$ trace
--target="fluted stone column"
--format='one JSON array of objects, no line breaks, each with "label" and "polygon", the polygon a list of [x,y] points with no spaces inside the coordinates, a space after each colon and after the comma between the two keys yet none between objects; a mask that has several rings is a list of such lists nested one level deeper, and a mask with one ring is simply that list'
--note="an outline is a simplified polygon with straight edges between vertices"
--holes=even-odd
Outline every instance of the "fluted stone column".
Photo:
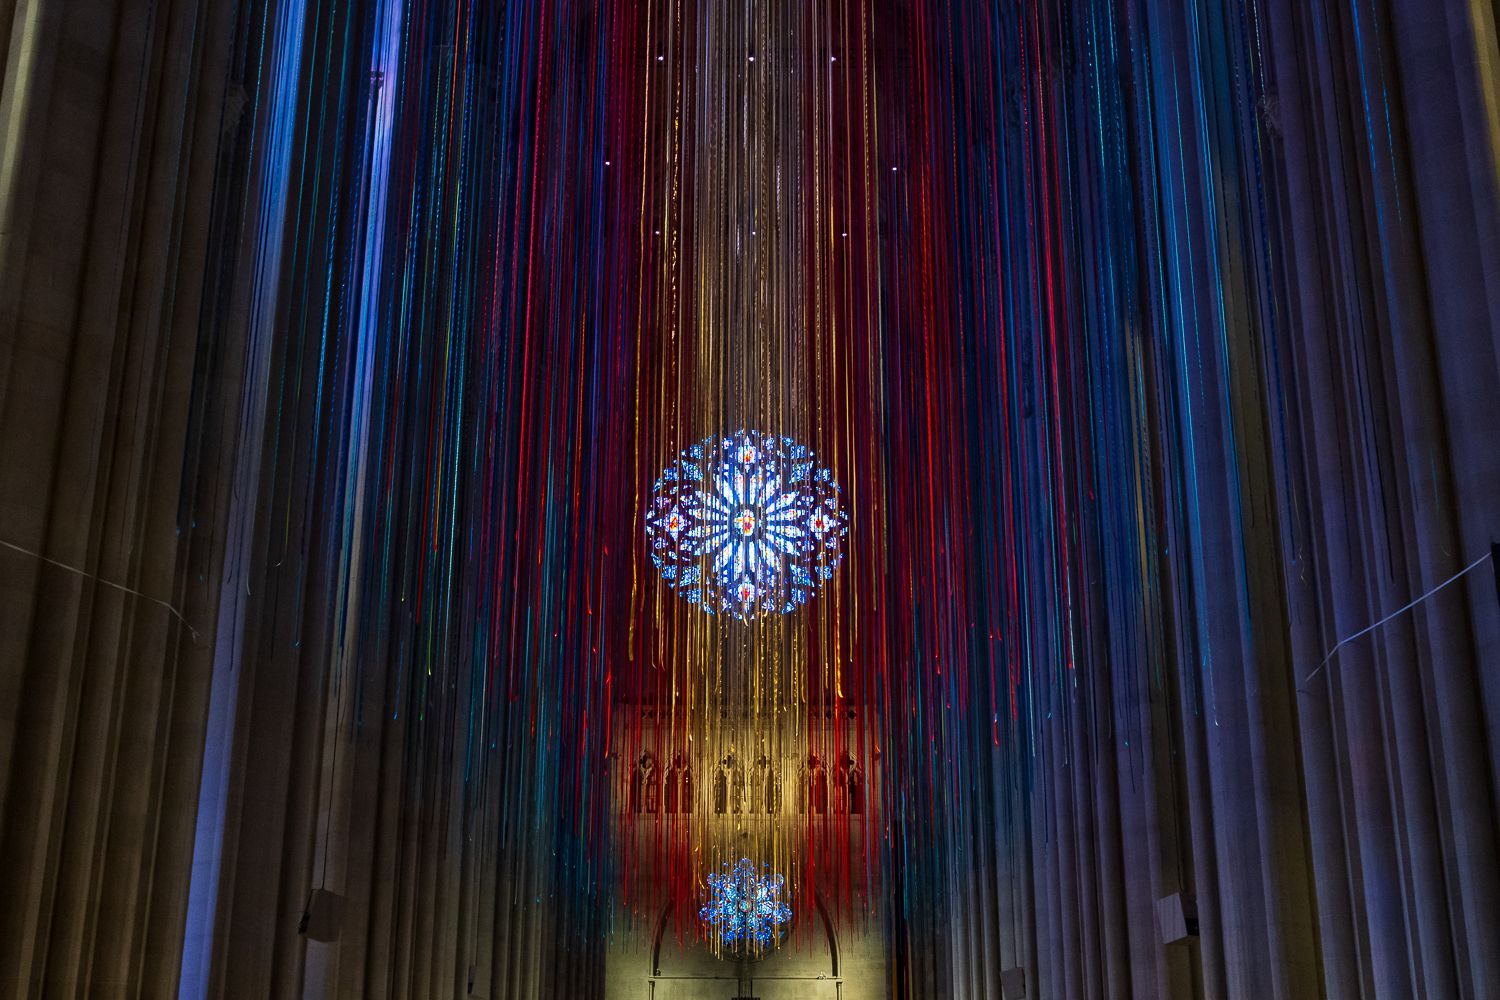
[{"label": "fluted stone column", "polygon": [[234,5],[205,2],[158,4],[21,0],[0,5],[0,571],[0,845],[7,867],[0,893],[0,992],[8,996],[172,996],[176,984],[205,708],[207,669],[227,484],[212,474],[211,452],[236,438],[218,401],[234,398],[236,371],[212,363],[217,344],[199,337],[220,132],[220,109]]}]

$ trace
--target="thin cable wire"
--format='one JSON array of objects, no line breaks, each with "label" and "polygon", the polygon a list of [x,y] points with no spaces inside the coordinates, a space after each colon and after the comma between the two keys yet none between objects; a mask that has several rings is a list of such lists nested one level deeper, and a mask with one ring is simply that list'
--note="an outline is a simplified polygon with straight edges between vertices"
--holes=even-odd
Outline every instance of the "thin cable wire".
[{"label": "thin cable wire", "polygon": [[1413,600],[1360,631],[1346,637],[1334,645],[1320,663],[1298,686],[1298,690],[1305,693],[1307,685],[1311,683],[1342,647],[1371,632],[1410,610],[1466,575],[1492,557],[1494,550],[1488,550],[1475,561]]},{"label": "thin cable wire", "polygon": [[0,545],[15,552],[38,559],[38,560],[159,606],[165,609],[179,621],[189,632],[196,646],[199,634],[177,608],[166,601],[137,590],[125,586],[98,575],[49,557],[40,553],[0,539]]}]

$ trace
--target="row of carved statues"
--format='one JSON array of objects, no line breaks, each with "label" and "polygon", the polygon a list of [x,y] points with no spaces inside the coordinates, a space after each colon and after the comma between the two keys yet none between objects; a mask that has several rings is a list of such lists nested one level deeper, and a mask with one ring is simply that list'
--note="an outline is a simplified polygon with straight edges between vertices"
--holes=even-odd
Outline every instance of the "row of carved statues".
[{"label": "row of carved statues", "polygon": [[[782,808],[782,769],[764,755],[747,767],[731,753],[713,767],[709,805],[715,814],[778,814]],[[859,814],[864,811],[865,797],[864,781],[859,765],[851,755],[845,754],[830,769],[815,755],[810,755],[798,765],[796,808],[800,812],[818,814]],[[629,776],[628,809],[634,813],[692,813],[697,808],[693,768],[683,755],[675,755],[666,767],[649,751],[639,757]]]}]

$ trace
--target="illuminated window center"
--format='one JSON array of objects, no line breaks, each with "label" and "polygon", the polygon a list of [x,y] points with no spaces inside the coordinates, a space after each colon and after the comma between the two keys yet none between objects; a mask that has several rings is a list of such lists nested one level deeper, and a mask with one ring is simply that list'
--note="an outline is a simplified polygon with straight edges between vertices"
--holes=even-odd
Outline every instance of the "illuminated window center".
[{"label": "illuminated window center", "polygon": [[812,451],[790,439],[751,430],[709,439],[682,452],[655,483],[645,525],[650,557],[666,583],[690,602],[708,610],[746,620],[766,614],[788,612],[809,600],[833,575],[842,559],[842,541],[848,529],[840,488],[829,469],[817,467]]}]

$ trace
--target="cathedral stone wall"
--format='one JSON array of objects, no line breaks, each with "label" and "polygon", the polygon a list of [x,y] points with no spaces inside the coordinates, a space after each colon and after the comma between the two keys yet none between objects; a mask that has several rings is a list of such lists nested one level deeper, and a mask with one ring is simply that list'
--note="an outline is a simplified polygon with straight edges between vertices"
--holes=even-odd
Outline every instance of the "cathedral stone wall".
[{"label": "cathedral stone wall", "polygon": [[[0,997],[216,1000],[884,999],[1490,1000],[1500,988],[1500,567],[1500,243],[1500,29],[1487,0],[917,0],[745,5],[547,0],[0,0]],[[699,14],[835,10],[815,26],[820,100],[869,100],[869,180],[818,189],[819,230],[776,274],[865,304],[839,322],[806,321],[857,349],[827,355],[879,409],[868,435],[883,478],[850,481],[885,561],[842,564],[871,576],[853,655],[874,649],[888,702],[869,710],[860,810],[830,755],[824,807],[795,732],[768,756],[782,788],[773,822],[749,746],[718,802],[724,745],[694,758],[693,814],[711,838],[864,817],[843,845],[889,884],[857,885],[830,925],[803,899],[787,946],[748,966],[712,954],[685,915],[621,908],[609,855],[664,822],[671,749],[658,749],[654,810],[639,755],[604,724],[627,664],[656,668],[640,623],[665,605],[636,549],[641,425],[680,426],[684,411],[638,374],[700,363],[683,326],[664,334],[637,298],[693,324],[697,266],[749,301],[769,278],[675,234],[682,164],[641,163],[647,90],[663,103],[672,149],[706,134],[677,74],[691,57],[736,89],[756,57]],[[779,407],[776,365],[738,367]],[[744,221],[703,207],[716,241]],[[777,41],[752,72],[777,72]]]}]

